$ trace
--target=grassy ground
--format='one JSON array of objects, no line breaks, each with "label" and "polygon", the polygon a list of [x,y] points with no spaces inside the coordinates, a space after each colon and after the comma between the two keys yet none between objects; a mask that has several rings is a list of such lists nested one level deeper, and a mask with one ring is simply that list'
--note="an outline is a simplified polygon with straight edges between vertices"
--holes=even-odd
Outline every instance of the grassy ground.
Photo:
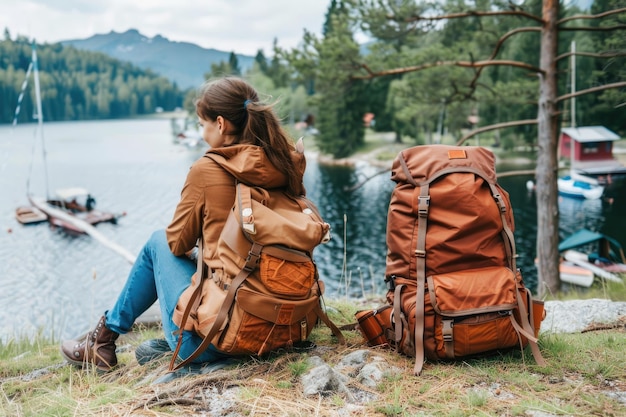
[{"label": "grassy ground", "polygon": [[[159,328],[143,328],[122,337],[118,343],[120,364],[115,371],[101,376],[92,370],[81,371],[63,363],[57,343],[39,338],[33,342],[24,341],[7,343],[0,348],[0,416],[199,416],[203,415],[260,416],[413,416],[417,415],[468,416],[563,415],[626,415],[626,334],[623,322],[612,325],[579,334],[544,335],[540,340],[541,351],[549,364],[543,368],[535,365],[531,354],[515,351],[494,357],[450,363],[427,363],[421,376],[412,376],[413,360],[388,350],[370,348],[373,354],[379,356],[391,367],[399,368],[400,373],[387,375],[375,389],[361,386],[356,379],[351,379],[347,385],[364,391],[374,400],[358,405],[350,405],[346,397],[338,394],[308,397],[303,394],[300,378],[309,368],[306,358],[319,354],[331,366],[352,351],[364,348],[360,334],[353,330],[343,331],[348,340],[347,346],[338,346],[331,338],[330,330],[322,326],[311,335],[318,347],[310,353],[285,353],[269,359],[256,360],[210,374],[183,378],[166,384],[150,385],[151,381],[166,371],[168,357],[140,367],[134,359],[134,348],[143,340],[159,336]],[[354,303],[331,303],[334,321],[338,324],[350,323],[357,308],[364,308]],[[216,394],[225,392],[229,387],[237,387],[227,402],[215,403]],[[211,414],[211,410],[221,407],[222,414]]]}]

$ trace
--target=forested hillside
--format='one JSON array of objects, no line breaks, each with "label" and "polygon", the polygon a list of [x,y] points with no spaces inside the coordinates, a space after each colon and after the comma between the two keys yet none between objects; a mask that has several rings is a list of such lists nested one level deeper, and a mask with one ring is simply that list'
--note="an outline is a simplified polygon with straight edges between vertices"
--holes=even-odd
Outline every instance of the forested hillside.
[{"label": "forested hillside", "polygon": [[[167,79],[150,71],[141,69],[129,63],[116,60],[101,53],[78,50],[73,47],[65,47],[60,44],[45,44],[36,46],[37,50],[40,84],[44,119],[48,121],[125,118],[154,113],[158,109],[173,110],[177,107],[182,107],[183,93]],[[32,60],[32,46],[27,39],[20,37],[14,41],[6,36],[0,43],[0,123],[9,123],[13,120],[19,96],[29,66]],[[32,73],[29,78],[18,119],[19,123],[32,121],[36,106]]]}]

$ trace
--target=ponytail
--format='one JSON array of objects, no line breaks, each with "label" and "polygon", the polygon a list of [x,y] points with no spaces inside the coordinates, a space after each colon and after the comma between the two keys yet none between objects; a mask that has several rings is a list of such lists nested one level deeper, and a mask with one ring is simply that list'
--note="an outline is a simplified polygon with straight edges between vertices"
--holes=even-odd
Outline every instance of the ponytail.
[{"label": "ponytail", "polygon": [[246,106],[247,118],[241,137],[241,143],[248,143],[257,145],[263,148],[266,154],[273,165],[284,173],[288,181],[288,192],[293,195],[299,195],[304,194],[304,188],[301,181],[301,175],[299,175],[291,155],[295,150],[295,146],[286,133],[274,111],[273,105],[254,102],[251,102]]}]

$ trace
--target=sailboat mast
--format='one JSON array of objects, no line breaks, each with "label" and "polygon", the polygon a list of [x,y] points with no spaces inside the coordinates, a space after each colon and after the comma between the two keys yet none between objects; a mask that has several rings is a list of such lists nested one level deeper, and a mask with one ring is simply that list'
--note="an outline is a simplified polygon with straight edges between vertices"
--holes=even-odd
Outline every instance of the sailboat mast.
[{"label": "sailboat mast", "polygon": [[34,77],[37,109],[38,129],[38,134],[41,140],[43,161],[44,165],[44,170],[46,189],[46,195],[49,200],[49,193],[48,174],[45,141],[43,131],[43,119],[42,104],[40,88],[37,53],[36,52],[36,44],[33,39],[32,48],[32,58]]},{"label": "sailboat mast", "polygon": [[[575,53],[576,49],[575,45],[575,41],[571,41],[571,51],[570,70],[571,82],[570,80],[572,97],[570,100],[571,109],[570,116],[570,123],[571,127],[576,127],[575,113],[575,98],[573,95],[576,90],[575,82],[576,62]],[[570,137],[570,172],[573,178],[574,173],[575,141],[573,137]]]},{"label": "sailboat mast", "polygon": [[[575,41],[571,41],[571,93],[574,94],[576,90],[576,56],[575,58],[576,48]],[[576,100],[573,95],[570,101],[571,108],[571,112],[570,121],[571,127],[576,127],[576,108],[575,104]]]}]

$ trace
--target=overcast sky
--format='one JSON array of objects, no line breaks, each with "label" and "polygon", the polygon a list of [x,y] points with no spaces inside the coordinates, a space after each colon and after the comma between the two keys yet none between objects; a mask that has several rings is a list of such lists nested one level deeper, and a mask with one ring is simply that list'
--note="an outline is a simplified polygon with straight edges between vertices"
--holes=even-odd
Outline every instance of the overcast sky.
[{"label": "overcast sky", "polygon": [[0,0],[0,30],[8,29],[13,40],[19,34],[35,40],[39,43],[88,38],[95,34],[104,34],[112,31],[123,32],[129,29],[136,29],[148,38],[160,35],[172,41],[189,42],[205,47],[251,55],[255,55],[258,49],[263,49],[266,55],[271,55],[273,41],[276,37],[280,46],[286,48],[297,47],[302,38],[304,29],[320,34],[330,0],[104,0]]}]

